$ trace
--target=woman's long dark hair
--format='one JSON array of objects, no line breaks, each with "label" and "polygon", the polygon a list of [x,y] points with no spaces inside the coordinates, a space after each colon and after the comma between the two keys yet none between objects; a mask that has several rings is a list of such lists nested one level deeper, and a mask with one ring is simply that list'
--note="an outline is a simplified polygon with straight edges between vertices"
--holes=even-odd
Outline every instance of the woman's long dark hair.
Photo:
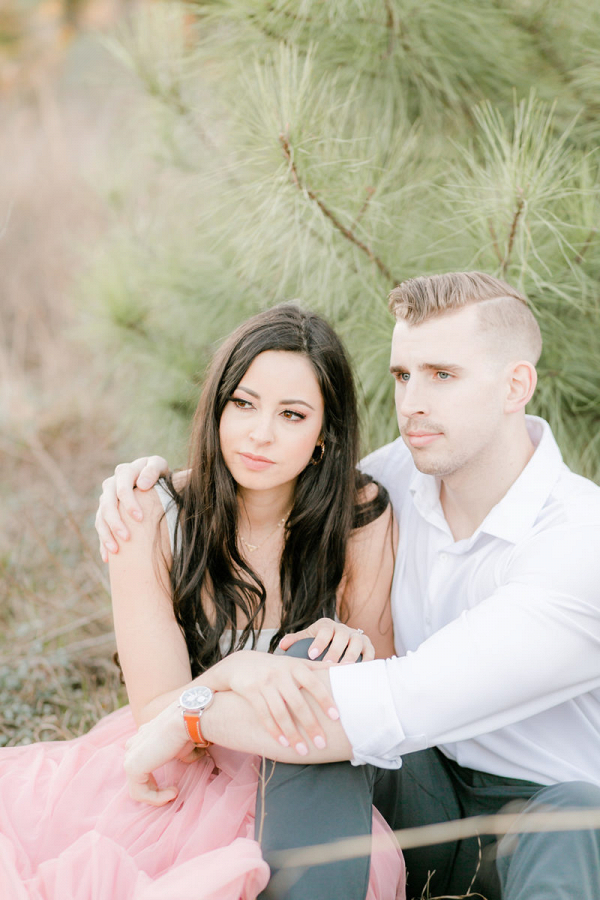
[{"label": "woman's long dark hair", "polygon": [[[322,616],[333,617],[336,611],[336,594],[345,569],[347,543],[351,530],[378,517],[387,506],[387,496],[381,488],[370,502],[360,504],[358,491],[370,479],[357,473],[359,442],[355,389],[352,372],[341,341],[325,320],[292,304],[284,304],[254,316],[234,331],[216,354],[209,369],[194,420],[189,462],[190,476],[184,487],[177,491],[171,478],[166,481],[179,509],[171,579],[175,615],[185,636],[194,677],[222,658],[219,640],[227,628],[233,630],[229,651],[253,641],[265,618],[266,588],[239,551],[237,537],[238,510],[235,482],[224,462],[220,449],[219,424],[224,408],[253,360],[262,352],[272,350],[302,353],[311,362],[324,400],[323,438],[325,448],[320,463],[307,466],[298,477],[291,511],[285,527],[285,541],[280,563],[281,622],[269,648],[273,651],[283,634],[303,629]],[[239,641],[235,643],[238,612],[246,623]]]}]

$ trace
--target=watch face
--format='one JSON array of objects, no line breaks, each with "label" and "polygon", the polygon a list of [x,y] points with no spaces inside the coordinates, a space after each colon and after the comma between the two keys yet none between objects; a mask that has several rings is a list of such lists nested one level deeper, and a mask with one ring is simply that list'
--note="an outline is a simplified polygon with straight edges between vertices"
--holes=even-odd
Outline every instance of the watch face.
[{"label": "watch face", "polygon": [[187,689],[183,692],[180,698],[180,704],[184,709],[191,710],[202,710],[208,706],[212,699],[213,693],[211,689],[205,686],[198,686]]}]

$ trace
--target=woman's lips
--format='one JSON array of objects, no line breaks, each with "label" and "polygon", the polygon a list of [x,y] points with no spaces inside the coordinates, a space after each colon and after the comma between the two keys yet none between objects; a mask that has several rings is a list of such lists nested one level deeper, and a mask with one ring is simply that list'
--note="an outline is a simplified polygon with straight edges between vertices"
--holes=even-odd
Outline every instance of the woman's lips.
[{"label": "woman's lips", "polygon": [[247,453],[240,453],[241,458],[247,468],[253,471],[260,471],[266,469],[275,463],[267,458]]}]

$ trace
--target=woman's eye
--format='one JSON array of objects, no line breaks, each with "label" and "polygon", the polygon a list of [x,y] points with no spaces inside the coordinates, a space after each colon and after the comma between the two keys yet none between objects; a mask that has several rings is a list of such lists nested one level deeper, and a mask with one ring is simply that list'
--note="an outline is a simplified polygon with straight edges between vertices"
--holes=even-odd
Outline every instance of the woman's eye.
[{"label": "woman's eye", "polygon": [[283,417],[290,421],[301,421],[306,418],[305,415],[302,414],[293,410],[285,410],[281,413]]},{"label": "woman's eye", "polygon": [[252,407],[251,402],[241,398],[233,397],[229,398],[236,408],[241,409],[248,409]]}]

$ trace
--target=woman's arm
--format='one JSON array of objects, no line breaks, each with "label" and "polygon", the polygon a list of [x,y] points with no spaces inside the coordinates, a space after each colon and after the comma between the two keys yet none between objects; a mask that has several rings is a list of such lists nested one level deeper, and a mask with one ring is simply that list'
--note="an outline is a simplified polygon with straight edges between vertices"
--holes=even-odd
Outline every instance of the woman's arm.
[{"label": "woman's arm", "polygon": [[119,553],[115,555],[111,554],[109,567],[115,632],[119,657],[133,714],[138,725],[151,718],[168,704],[182,687],[191,681],[191,669],[185,640],[174,614],[169,576],[171,556],[167,525],[162,505],[156,491],[145,493],[137,492],[137,501],[143,513],[143,521],[136,521],[123,509],[122,514],[130,534],[130,540],[121,543]]},{"label": "woman's arm", "polygon": [[[308,653],[311,659],[317,658],[327,649],[324,660],[336,662],[342,658],[347,662],[356,661],[361,653],[364,661],[376,658],[387,658],[394,655],[394,645],[390,598],[397,540],[397,527],[390,504],[379,517],[366,525],[353,531],[348,544],[346,570],[338,594],[338,615],[342,622],[329,619],[320,619],[311,626],[296,633],[287,635],[280,641],[280,647],[285,650],[298,640],[308,637],[315,638]],[[377,490],[376,485],[370,484],[363,491],[363,501],[371,499],[371,493]]]},{"label": "woman's arm", "polygon": [[[397,542],[397,524],[390,504],[379,517],[361,528],[355,529],[349,540],[346,572],[339,604],[339,617],[351,627],[362,629],[370,638],[374,646],[376,658],[387,658],[394,655],[394,641],[390,597]],[[369,484],[365,490],[375,490],[376,486]]]},{"label": "woman's arm", "polygon": [[[161,504],[156,491],[138,497],[144,515],[142,523],[131,519],[127,522],[131,537],[110,560],[110,571],[114,621],[118,650],[132,711],[138,725],[147,723],[178,699],[183,689],[191,684],[191,671],[185,639],[175,618],[170,592],[169,567],[171,560],[168,532]],[[256,711],[257,720],[276,741],[285,738],[285,746],[297,746],[304,740],[297,726],[303,726],[311,741],[324,735],[306,695],[311,693],[326,715],[332,704],[331,696],[312,672],[321,666],[300,660],[277,660],[271,655],[241,650],[225,658],[193,681],[219,692],[235,692],[246,699]],[[192,750],[191,743],[184,752]]]}]

